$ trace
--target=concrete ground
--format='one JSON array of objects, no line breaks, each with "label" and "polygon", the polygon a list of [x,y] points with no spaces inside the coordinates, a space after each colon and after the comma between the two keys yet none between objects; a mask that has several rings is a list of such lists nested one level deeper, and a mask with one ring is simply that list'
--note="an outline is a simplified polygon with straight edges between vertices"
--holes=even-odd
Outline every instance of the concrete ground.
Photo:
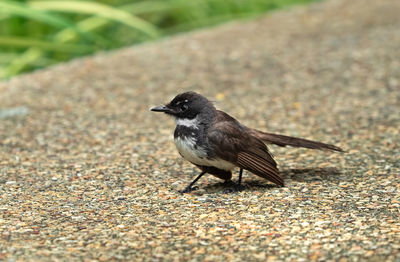
[{"label": "concrete ground", "polygon": [[[144,261],[270,261],[400,261],[400,135],[400,2],[396,0],[329,0],[324,2],[277,12],[252,21],[243,21],[74,61],[13,79],[0,85],[0,260],[11,261],[95,261],[129,260]],[[195,90],[215,101],[217,107],[228,112],[246,124],[259,129],[333,143],[346,149],[347,153],[335,153],[270,146],[287,185],[279,188],[247,172],[244,176],[245,191],[226,194],[226,188],[218,179],[208,176],[198,181],[199,190],[182,196],[176,191],[182,189],[198,174],[198,170],[180,158],[172,142],[173,120],[163,115],[149,112],[150,107],[164,103],[183,90]]]}]

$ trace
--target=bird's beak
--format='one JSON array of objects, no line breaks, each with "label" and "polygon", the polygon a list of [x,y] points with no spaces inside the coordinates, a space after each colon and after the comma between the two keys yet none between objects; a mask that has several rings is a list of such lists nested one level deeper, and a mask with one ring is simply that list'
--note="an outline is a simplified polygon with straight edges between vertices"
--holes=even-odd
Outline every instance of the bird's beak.
[{"label": "bird's beak", "polygon": [[166,113],[171,112],[171,109],[163,105],[162,106],[158,106],[150,109],[151,111],[160,112],[164,112]]}]

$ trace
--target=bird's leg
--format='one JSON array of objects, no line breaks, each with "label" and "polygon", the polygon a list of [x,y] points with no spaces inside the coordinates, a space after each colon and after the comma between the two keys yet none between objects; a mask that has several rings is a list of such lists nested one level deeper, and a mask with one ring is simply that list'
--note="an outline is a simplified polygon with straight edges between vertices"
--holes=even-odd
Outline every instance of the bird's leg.
[{"label": "bird's leg", "polygon": [[183,194],[184,193],[188,193],[192,191],[197,189],[197,187],[191,187],[207,172],[203,171],[202,171],[199,176],[198,176],[183,190],[178,191]]},{"label": "bird's leg", "polygon": [[246,187],[241,185],[242,180],[243,168],[240,168],[238,182],[239,183],[235,184],[235,186],[234,191],[238,192],[244,190],[245,188]]},{"label": "bird's leg", "polygon": [[241,182],[242,178],[243,168],[240,168],[239,176],[238,183],[239,188],[241,186]]},{"label": "bird's leg", "polygon": [[242,191],[245,187],[241,185],[242,176],[243,170],[241,167],[240,169],[238,182],[237,184],[232,182],[233,181],[229,181],[234,184],[233,187],[233,189],[228,189],[224,192],[229,193],[230,193]]}]

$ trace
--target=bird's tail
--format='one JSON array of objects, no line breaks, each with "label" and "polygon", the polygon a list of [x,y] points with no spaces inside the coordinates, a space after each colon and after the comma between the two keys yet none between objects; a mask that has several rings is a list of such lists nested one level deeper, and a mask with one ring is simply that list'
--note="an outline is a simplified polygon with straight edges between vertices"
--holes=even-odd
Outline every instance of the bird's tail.
[{"label": "bird's tail", "polygon": [[268,144],[273,144],[284,147],[286,146],[299,147],[322,150],[331,150],[335,151],[344,152],[343,149],[334,145],[328,144],[323,143],[300,138],[293,137],[277,134],[268,133],[260,131],[255,129],[251,129],[252,134],[264,142]]}]

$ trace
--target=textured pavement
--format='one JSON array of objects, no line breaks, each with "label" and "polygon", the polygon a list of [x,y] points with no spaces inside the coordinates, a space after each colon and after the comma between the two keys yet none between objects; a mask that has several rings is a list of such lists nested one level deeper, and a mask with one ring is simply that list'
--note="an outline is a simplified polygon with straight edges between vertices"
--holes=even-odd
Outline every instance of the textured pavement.
[{"label": "textured pavement", "polygon": [[[373,1],[361,0],[329,0],[321,3],[277,12],[252,21],[239,22],[75,61],[0,83],[0,260],[11,261],[35,260],[50,261],[134,260],[157,261],[267,261],[400,261],[400,130],[400,2],[396,0]],[[199,171],[180,158],[173,144],[173,120],[163,115],[149,112],[149,107],[165,103],[176,94],[187,90],[195,90],[215,101],[218,108],[226,111],[247,125],[260,129],[337,144],[349,152],[342,154],[301,149],[270,147],[285,178],[286,186],[279,188],[248,172],[244,174],[245,191],[225,194],[226,188],[216,177],[208,176],[198,181],[199,190],[182,196],[176,191],[185,187]]]}]

